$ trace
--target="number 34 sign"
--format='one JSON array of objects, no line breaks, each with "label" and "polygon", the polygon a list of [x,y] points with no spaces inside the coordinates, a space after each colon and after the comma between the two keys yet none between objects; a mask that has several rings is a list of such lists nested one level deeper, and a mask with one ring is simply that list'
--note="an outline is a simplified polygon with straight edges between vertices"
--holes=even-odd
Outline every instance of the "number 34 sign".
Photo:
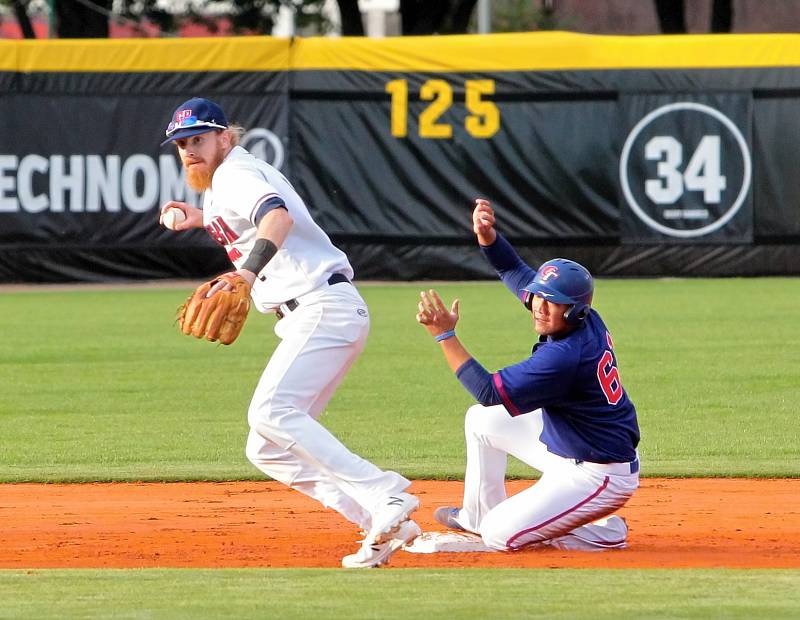
[{"label": "number 34 sign", "polygon": [[623,104],[630,127],[621,152],[619,170],[622,193],[629,210],[623,218],[623,239],[638,241],[666,236],[680,239],[709,238],[746,242],[752,240],[752,210],[750,195],[752,168],[749,144],[750,124],[750,100],[746,96],[719,94],[715,101],[700,103],[695,96],[663,104],[664,96],[652,95],[632,96]]}]

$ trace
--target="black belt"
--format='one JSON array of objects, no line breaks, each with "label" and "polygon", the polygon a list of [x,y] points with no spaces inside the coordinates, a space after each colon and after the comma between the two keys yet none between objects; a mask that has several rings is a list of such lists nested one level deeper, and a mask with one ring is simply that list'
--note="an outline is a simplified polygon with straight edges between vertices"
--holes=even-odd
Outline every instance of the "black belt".
[{"label": "black belt", "polygon": [[[291,299],[281,304],[275,311],[278,319],[282,319],[286,314],[286,313],[294,311],[299,305],[298,299]],[[328,278],[327,283],[330,286],[341,283],[350,283],[349,279],[343,274],[339,273],[335,273]]]},{"label": "black belt", "polygon": [[328,285],[333,285],[341,283],[350,283],[349,279],[345,275],[341,273],[335,273],[329,277],[327,281]]}]

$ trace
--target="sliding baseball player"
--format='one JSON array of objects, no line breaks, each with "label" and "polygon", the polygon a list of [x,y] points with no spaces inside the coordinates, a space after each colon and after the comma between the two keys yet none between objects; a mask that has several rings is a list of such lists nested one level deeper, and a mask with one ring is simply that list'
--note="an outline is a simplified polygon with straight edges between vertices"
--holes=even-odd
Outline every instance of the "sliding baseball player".
[{"label": "sliding baseball player", "polygon": [[[465,422],[467,461],[463,502],[459,506],[438,508],[433,517],[448,528],[480,534],[486,546],[496,550],[515,550],[544,544],[564,549],[600,550],[625,547],[628,527],[622,518],[612,514],[627,502],[639,486],[638,429],[636,409],[623,388],[611,335],[597,311],[592,308],[593,278],[583,266],[566,259],[551,259],[535,271],[522,261],[507,240],[495,231],[495,214],[488,201],[479,198],[473,212],[473,227],[482,251],[505,284],[531,315],[533,330],[539,335],[532,354],[518,363],[491,373],[469,354],[455,332],[460,313],[458,299],[448,309],[434,290],[422,292],[416,318],[436,340],[451,369],[478,403],[467,411]],[[542,473],[540,480],[527,489],[509,498],[504,491],[506,464],[509,453]]]}]

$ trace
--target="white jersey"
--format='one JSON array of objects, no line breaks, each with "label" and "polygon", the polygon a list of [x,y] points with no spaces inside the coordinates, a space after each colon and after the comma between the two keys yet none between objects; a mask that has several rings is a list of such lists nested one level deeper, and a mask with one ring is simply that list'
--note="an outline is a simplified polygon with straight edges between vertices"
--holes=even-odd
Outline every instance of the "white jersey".
[{"label": "white jersey", "polygon": [[230,261],[239,269],[244,263],[255,245],[257,228],[254,219],[261,204],[277,197],[282,200],[294,222],[283,245],[257,277],[252,290],[252,297],[258,310],[266,313],[289,300],[299,298],[325,284],[332,274],[341,274],[352,280],[353,270],[345,254],[333,245],[326,233],[313,221],[305,204],[288,180],[276,169],[265,162],[256,158],[241,146],[235,146],[214,173],[211,188],[203,194],[204,227],[216,241],[225,247]]}]

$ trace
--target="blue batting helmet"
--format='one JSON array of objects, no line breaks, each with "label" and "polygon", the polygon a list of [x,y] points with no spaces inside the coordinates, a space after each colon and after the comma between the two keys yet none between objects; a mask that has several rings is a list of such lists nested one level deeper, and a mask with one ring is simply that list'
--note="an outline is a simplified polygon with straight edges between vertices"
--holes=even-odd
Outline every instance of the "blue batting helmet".
[{"label": "blue batting helmet", "polygon": [[564,317],[568,324],[577,325],[588,315],[593,295],[593,278],[587,269],[578,263],[567,259],[555,258],[542,264],[532,281],[522,289],[527,293],[524,301],[527,308],[531,308],[533,296],[537,295],[548,301],[561,304],[569,304],[570,308],[564,313]]}]

